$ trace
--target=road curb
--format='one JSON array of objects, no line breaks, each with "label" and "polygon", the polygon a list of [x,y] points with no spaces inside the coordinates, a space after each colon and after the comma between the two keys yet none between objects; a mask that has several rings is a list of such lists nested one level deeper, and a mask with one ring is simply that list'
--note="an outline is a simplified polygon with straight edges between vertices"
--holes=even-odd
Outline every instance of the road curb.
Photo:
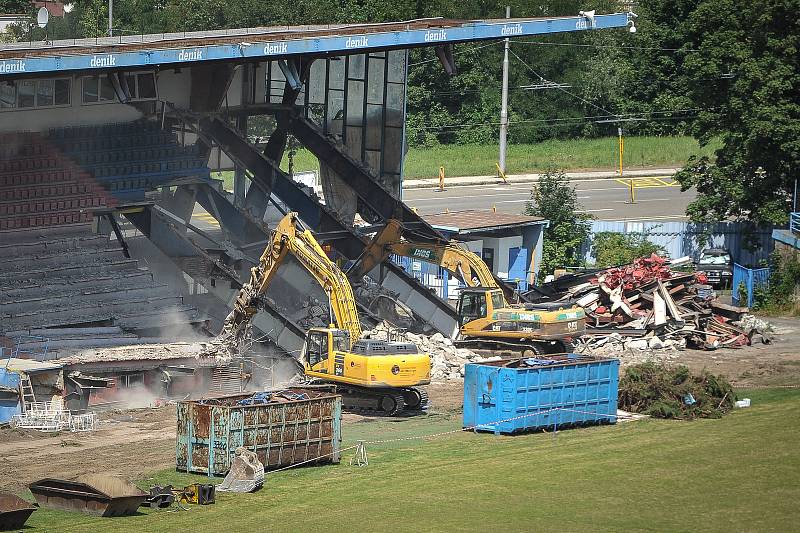
[{"label": "road curb", "polygon": [[[528,175],[516,175],[508,176],[506,181],[494,176],[454,177],[445,180],[445,187],[452,187],[482,185],[525,184],[537,183],[541,175],[535,174]],[[618,178],[617,173],[613,172],[597,172],[575,173],[571,175],[567,172],[567,177],[569,181],[579,182],[612,179]],[[671,177],[680,169],[653,169],[651,170],[632,170],[627,172],[624,177]],[[439,181],[435,178],[416,179],[404,180],[403,190],[439,188]]]}]

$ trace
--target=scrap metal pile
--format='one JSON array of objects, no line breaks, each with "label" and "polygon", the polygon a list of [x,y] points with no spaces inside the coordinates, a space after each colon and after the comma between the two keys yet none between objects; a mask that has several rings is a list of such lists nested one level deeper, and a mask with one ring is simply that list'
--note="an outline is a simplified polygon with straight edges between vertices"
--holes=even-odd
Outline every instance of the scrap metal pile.
[{"label": "scrap metal pile", "polygon": [[754,333],[760,333],[765,343],[769,341],[765,325],[745,319],[748,309],[724,304],[717,300],[703,273],[679,271],[672,268],[689,262],[687,258],[672,262],[654,254],[649,257],[639,258],[631,264],[558,280],[553,284],[558,292],[555,299],[573,301],[585,309],[587,318],[587,343],[589,347],[607,344],[609,340],[626,342],[626,347],[644,349],[659,349],[667,347],[688,345],[695,348],[712,349],[750,345]]}]

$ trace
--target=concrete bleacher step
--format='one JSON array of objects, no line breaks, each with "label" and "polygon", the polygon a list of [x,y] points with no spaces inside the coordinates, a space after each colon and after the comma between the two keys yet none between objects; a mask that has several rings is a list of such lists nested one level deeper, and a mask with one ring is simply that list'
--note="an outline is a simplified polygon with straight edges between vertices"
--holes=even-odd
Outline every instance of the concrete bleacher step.
[{"label": "concrete bleacher step", "polygon": [[55,266],[51,268],[33,268],[27,271],[23,270],[8,272],[4,272],[0,271],[0,286],[10,282],[29,280],[58,280],[67,279],[71,276],[104,275],[116,272],[129,270],[138,266],[138,261],[134,259],[121,259],[102,263],[84,264],[72,264]]},{"label": "concrete bleacher step", "polygon": [[23,240],[12,243],[8,243],[4,242],[0,243],[0,256],[34,256],[35,254],[83,250],[99,249],[108,247],[110,243],[108,236],[102,235],[79,235],[66,235],[56,238],[46,238]]},{"label": "concrete bleacher step", "polygon": [[89,223],[66,226],[34,228],[21,232],[15,232],[4,234],[1,242],[6,245],[35,242],[42,240],[58,240],[66,238],[79,237],[87,237],[93,235],[92,230],[92,225]]},{"label": "concrete bleacher step", "polygon": [[17,313],[22,313],[38,309],[45,305],[50,308],[56,309],[69,307],[78,299],[89,302],[93,305],[101,305],[113,303],[120,299],[138,299],[155,297],[168,288],[166,284],[160,284],[141,287],[117,288],[111,288],[103,290],[94,290],[74,292],[57,295],[50,293],[34,298],[7,300],[5,296],[0,296],[0,305],[13,306]]},{"label": "concrete bleacher step", "polygon": [[164,297],[109,302],[97,305],[92,302],[74,302],[74,305],[64,308],[46,308],[28,312],[0,315],[0,320],[4,329],[28,329],[38,327],[52,327],[73,324],[89,324],[106,321],[111,324],[124,323],[124,317],[156,316],[160,314],[162,309],[178,308],[183,305],[181,296],[162,296]]},{"label": "concrete bleacher step", "polygon": [[39,328],[11,331],[7,331],[5,334],[10,337],[33,336],[48,338],[52,339],[57,338],[77,338],[83,336],[111,336],[120,335],[124,333],[122,329],[117,326],[98,326],[94,327],[46,328]]},{"label": "concrete bleacher step", "polygon": [[28,229],[46,226],[54,226],[68,224],[84,223],[92,221],[92,214],[78,210],[52,212],[43,214],[25,215],[0,218],[0,231],[23,231]]},{"label": "concrete bleacher step", "polygon": [[122,272],[111,275],[92,277],[82,279],[70,278],[39,280],[27,280],[3,289],[4,299],[12,300],[29,298],[31,294],[38,294],[45,290],[54,296],[69,293],[79,294],[85,291],[93,290],[100,291],[117,287],[132,287],[137,286],[142,287],[154,284],[152,273],[146,268],[138,267],[134,272]]},{"label": "concrete bleacher step", "polygon": [[48,171],[31,171],[15,173],[6,173],[0,174],[0,190],[13,187],[28,186],[34,186],[46,184],[75,183],[90,178],[89,174],[76,169],[74,170],[61,168]]},{"label": "concrete bleacher step", "polygon": [[117,317],[116,322],[124,329],[133,331],[142,330],[159,330],[164,331],[186,327],[190,324],[202,322],[207,318],[195,308],[189,305],[182,305],[173,307],[159,309],[152,313],[135,313]]},{"label": "concrete bleacher step", "polygon": [[76,264],[108,263],[124,257],[121,246],[97,249],[81,250],[67,256],[59,251],[13,257],[0,257],[0,278],[5,271],[40,269],[44,267],[57,267],[61,268]]},{"label": "concrete bleacher step", "polygon": [[80,210],[99,207],[103,207],[105,204],[103,197],[88,195],[85,193],[77,193],[73,194],[64,194],[60,195],[54,194],[53,197],[35,198],[31,198],[26,200],[6,201],[0,201],[0,217],[42,215],[57,212]]}]

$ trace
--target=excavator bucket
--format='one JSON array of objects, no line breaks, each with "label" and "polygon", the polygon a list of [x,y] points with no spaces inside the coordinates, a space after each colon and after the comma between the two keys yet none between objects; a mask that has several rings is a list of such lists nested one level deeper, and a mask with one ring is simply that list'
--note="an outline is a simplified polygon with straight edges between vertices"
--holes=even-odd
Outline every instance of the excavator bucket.
[{"label": "excavator bucket", "polygon": [[228,473],[221,484],[216,489],[225,492],[236,492],[240,493],[253,492],[257,490],[263,486],[264,480],[264,468],[262,464],[259,460],[257,454],[239,446],[235,451],[235,457]]}]

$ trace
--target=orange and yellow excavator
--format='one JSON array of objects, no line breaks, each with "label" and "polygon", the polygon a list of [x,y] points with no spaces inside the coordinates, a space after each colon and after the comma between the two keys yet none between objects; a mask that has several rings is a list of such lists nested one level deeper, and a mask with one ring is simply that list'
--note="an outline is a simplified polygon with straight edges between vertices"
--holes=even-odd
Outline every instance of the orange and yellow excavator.
[{"label": "orange and yellow excavator", "polygon": [[259,301],[265,294],[279,267],[288,254],[292,254],[329,295],[330,327],[308,329],[300,360],[306,376],[315,380],[335,384],[342,395],[345,408],[390,415],[406,410],[418,410],[427,408],[428,400],[426,393],[418,387],[430,383],[430,356],[421,352],[414,343],[396,342],[362,338],[362,330],[352,289],[347,277],[325,253],[310,231],[302,228],[296,213],[289,213],[278,223],[257,265],[251,269],[250,280],[241,289],[232,310],[225,320],[220,338],[235,353],[247,334],[251,318],[258,311]]},{"label": "orange and yellow excavator", "polygon": [[573,340],[585,333],[585,311],[577,306],[557,302],[514,304],[508,302],[515,297],[514,290],[507,283],[497,279],[482,259],[472,252],[456,242],[442,243],[417,242],[403,238],[404,228],[398,220],[390,220],[383,229],[376,234],[371,243],[348,271],[350,279],[359,279],[392,254],[408,257],[437,265],[459,277],[467,287],[461,290],[457,305],[460,338],[455,341],[460,346],[484,350],[520,352],[525,355],[566,352],[571,350]]}]

